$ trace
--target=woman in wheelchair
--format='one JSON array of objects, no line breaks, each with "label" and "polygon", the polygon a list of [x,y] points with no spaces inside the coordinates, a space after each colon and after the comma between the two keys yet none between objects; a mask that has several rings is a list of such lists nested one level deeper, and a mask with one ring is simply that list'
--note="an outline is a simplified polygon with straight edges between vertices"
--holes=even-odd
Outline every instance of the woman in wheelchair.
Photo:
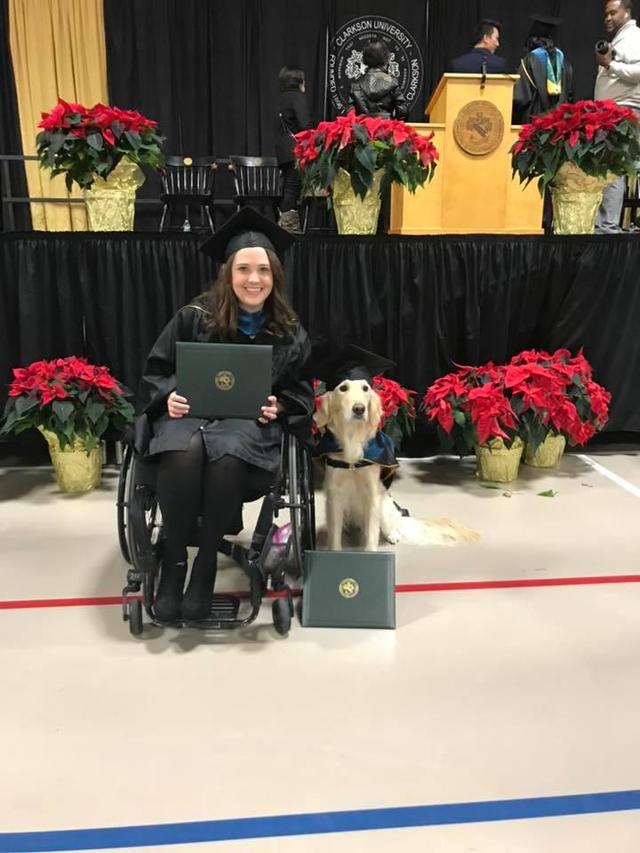
[{"label": "woman in wheelchair", "polygon": [[[160,579],[155,602],[155,615],[161,622],[206,620],[214,587],[218,547],[246,501],[267,493],[279,469],[282,429],[307,432],[315,402],[310,383],[302,375],[311,350],[309,339],[287,300],[280,256],[293,240],[289,234],[250,208],[244,208],[201,247],[204,251],[223,263],[213,287],[180,310],[164,328],[148,356],[140,386],[138,435],[146,433],[146,439],[136,448],[147,456],[158,457],[157,493],[165,532]],[[234,419],[208,421],[190,416],[189,400],[176,393],[176,341],[253,343],[273,345],[272,392],[253,421]],[[199,546],[186,590],[187,546],[199,514],[202,518]]]}]

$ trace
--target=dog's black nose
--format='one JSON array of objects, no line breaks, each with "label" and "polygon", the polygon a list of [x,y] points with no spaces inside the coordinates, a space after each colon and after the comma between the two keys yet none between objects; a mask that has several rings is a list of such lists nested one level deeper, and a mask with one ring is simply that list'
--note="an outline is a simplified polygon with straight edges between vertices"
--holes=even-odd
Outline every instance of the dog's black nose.
[{"label": "dog's black nose", "polygon": [[358,417],[362,417],[365,413],[366,410],[364,404],[354,404],[352,408],[353,414]]}]

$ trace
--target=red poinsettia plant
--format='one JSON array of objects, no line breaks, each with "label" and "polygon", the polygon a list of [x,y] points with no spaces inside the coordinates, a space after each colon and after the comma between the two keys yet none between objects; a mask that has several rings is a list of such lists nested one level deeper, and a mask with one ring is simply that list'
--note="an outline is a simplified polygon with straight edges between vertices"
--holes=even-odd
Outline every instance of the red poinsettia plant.
[{"label": "red poinsettia plant", "polygon": [[34,427],[55,432],[62,450],[77,437],[84,442],[88,451],[96,447],[101,437],[109,427],[121,432],[134,418],[134,409],[126,399],[124,389],[106,367],[90,364],[85,358],[71,357],[37,361],[24,368],[14,368],[0,431],[0,436],[19,433]]},{"label": "red poinsettia plant", "polygon": [[527,184],[538,176],[541,193],[555,178],[564,163],[573,163],[589,176],[604,178],[610,173],[616,175],[635,174],[636,164],[640,157],[640,139],[638,133],[638,120],[634,111],[610,101],[581,101],[574,104],[565,102],[543,115],[533,117],[531,123],[522,126],[518,139],[511,149],[513,174],[518,174],[521,182]]},{"label": "red poinsettia plant", "polygon": [[514,357],[505,368],[504,384],[511,397],[512,406],[519,417],[521,436],[533,453],[548,435],[563,435],[569,445],[583,445],[606,425],[611,395],[594,380],[592,368],[581,350],[573,357],[568,349],[559,349],[552,353],[534,350],[526,351]]},{"label": "red poinsettia plant", "polygon": [[164,162],[161,147],[163,139],[159,134],[157,123],[132,110],[124,110],[99,103],[90,108],[60,99],[49,113],[43,113],[38,127],[42,129],[36,138],[36,150],[42,168],[51,168],[53,176],[64,174],[67,187],[70,191],[74,181],[83,189],[90,188],[97,177],[106,178],[124,156],[139,165],[145,164],[157,169],[161,168]]},{"label": "red poinsettia plant", "polygon": [[[405,387],[393,380],[387,378],[382,375],[375,375],[372,380],[372,386],[378,395],[382,405],[382,417],[380,425],[380,429],[390,437],[397,449],[401,445],[403,438],[410,436],[414,432],[416,413],[415,400],[416,392]],[[315,409],[319,409],[322,397],[326,390],[324,382],[314,378],[313,383],[315,398]],[[317,429],[314,423],[313,430]]]},{"label": "red poinsettia plant", "polygon": [[503,380],[504,368],[489,362],[481,367],[463,367],[436,380],[427,391],[422,401],[424,410],[429,420],[436,423],[442,443],[448,449],[454,447],[461,456],[476,447],[490,443],[494,439],[501,439],[507,447],[511,447],[518,434],[518,420],[506,393]]},{"label": "red poinsettia plant", "polygon": [[593,370],[581,351],[573,357],[568,349],[558,349],[555,353],[533,350],[520,353],[505,365],[486,364],[480,367],[463,367],[436,380],[423,397],[423,407],[429,420],[436,423],[444,446],[456,448],[461,455],[475,447],[499,438],[509,447],[518,435],[533,454],[548,434],[564,436],[570,445],[583,445],[606,425],[611,394],[593,380]]},{"label": "red poinsettia plant", "polygon": [[433,177],[439,155],[433,143],[433,133],[423,136],[403,121],[362,116],[357,116],[352,109],[346,116],[339,116],[336,120],[319,122],[318,127],[297,133],[294,155],[304,191],[322,191],[331,186],[340,168],[349,173],[354,192],[363,199],[373,185],[374,171],[383,170],[381,189],[393,182],[402,183],[411,193]]}]

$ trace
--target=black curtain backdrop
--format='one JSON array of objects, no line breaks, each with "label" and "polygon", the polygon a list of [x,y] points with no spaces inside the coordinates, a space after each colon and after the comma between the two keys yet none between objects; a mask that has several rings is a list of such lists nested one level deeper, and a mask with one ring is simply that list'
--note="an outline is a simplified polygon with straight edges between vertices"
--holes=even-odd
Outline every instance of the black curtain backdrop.
[{"label": "black curtain backdrop", "polygon": [[104,0],[110,102],[137,109],[158,120],[167,138],[166,152],[224,157],[230,154],[274,154],[274,121],[278,96],[277,73],[282,64],[297,64],[305,69],[311,114],[316,121],[333,114],[325,93],[327,41],[344,23],[357,16],[379,14],[396,20],[416,38],[425,64],[425,79],[418,105],[409,118],[420,122],[423,109],[451,57],[468,50],[474,24],[483,17],[494,18],[503,22],[502,53],[516,71],[533,12],[563,16],[557,39],[576,68],[576,96],[583,98],[592,97],[595,74],[593,44],[602,34],[602,5],[596,1],[587,4],[574,0],[500,0],[397,0],[390,8],[387,0],[319,0],[303,3],[296,0],[142,0]]},{"label": "black curtain backdrop", "polygon": [[[396,360],[395,377],[422,395],[429,384],[457,363],[476,364],[490,359],[500,362],[527,348],[583,347],[599,381],[613,393],[609,431],[640,432],[640,295],[637,283],[637,236],[552,238],[455,236],[424,238],[309,238],[294,245],[285,262],[293,303],[314,339],[324,339],[334,347],[352,341]],[[30,236],[0,234],[0,383],[5,390],[11,368],[37,359],[76,354],[107,365],[132,389],[137,385],[143,360],[166,320],[211,281],[214,269],[198,248],[198,239],[190,235],[141,235],[42,234]],[[421,456],[426,448],[418,442],[410,450]]]},{"label": "black curtain backdrop", "polygon": [[[0,154],[22,154],[15,85],[9,43],[9,23],[8,0],[0,0]],[[10,164],[11,176],[11,188],[14,195],[27,197],[24,169],[20,166]],[[15,226],[17,230],[28,230],[31,226],[30,214],[28,205],[14,205]],[[8,191],[2,168],[0,168],[0,196]],[[0,231],[7,227],[3,220],[3,210],[0,206]]]}]

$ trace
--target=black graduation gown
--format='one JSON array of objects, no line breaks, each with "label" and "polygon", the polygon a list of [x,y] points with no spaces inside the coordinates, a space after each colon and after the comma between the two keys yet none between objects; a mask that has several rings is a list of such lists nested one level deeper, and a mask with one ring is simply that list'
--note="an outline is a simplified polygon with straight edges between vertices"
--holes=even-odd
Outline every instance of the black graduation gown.
[{"label": "black graduation gown", "polygon": [[532,52],[525,55],[518,70],[520,77],[514,89],[513,114],[513,121],[517,124],[529,124],[533,116],[540,115],[562,103],[573,100],[573,69],[565,55],[561,80],[561,94],[557,96],[550,95],[547,91],[547,78],[546,65]]},{"label": "black graduation gown", "polygon": [[306,331],[299,325],[283,338],[264,331],[252,339],[238,331],[236,338],[237,343],[273,345],[273,393],[284,406],[284,411],[276,421],[263,425],[251,420],[231,419],[210,421],[191,417],[169,418],[166,403],[167,397],[176,387],[175,363],[176,341],[220,342],[206,327],[207,313],[199,306],[189,305],[182,308],[165,327],[148,355],[138,392],[136,432],[136,450],[149,456],[169,451],[186,450],[194,433],[201,429],[208,457],[213,461],[225,455],[234,456],[268,471],[276,471],[279,465],[283,422],[292,431],[304,434],[308,431],[314,408],[314,396],[310,383],[303,378],[303,368],[312,350]]}]

